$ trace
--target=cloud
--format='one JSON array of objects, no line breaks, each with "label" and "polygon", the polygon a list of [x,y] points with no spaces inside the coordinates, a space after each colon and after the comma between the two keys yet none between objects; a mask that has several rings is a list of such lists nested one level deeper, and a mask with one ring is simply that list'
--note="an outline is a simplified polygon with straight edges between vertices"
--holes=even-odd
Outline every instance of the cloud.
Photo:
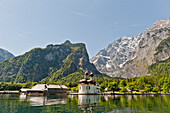
[{"label": "cloud", "polygon": [[21,33],[29,35],[32,35],[32,33],[27,31],[20,31]]},{"label": "cloud", "polygon": [[85,17],[92,18],[92,17],[86,14],[72,10],[71,9],[71,13],[75,14],[76,15]]},{"label": "cloud", "polygon": [[33,35],[31,32],[26,31],[19,31],[17,35],[19,35],[17,36],[23,38]]},{"label": "cloud", "polygon": [[63,9],[75,15],[85,17],[92,18],[92,16],[86,14],[75,10],[71,9],[67,7],[60,7]]}]

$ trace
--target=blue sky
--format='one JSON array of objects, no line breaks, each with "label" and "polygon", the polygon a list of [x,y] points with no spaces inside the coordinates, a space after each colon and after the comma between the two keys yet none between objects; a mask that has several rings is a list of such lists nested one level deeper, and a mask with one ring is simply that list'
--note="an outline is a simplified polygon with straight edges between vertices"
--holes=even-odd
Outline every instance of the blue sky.
[{"label": "blue sky", "polygon": [[40,47],[45,48],[49,44],[62,44],[65,40],[69,40],[74,43],[78,43],[80,42],[85,43],[90,57],[92,57],[98,53],[102,49],[119,38],[123,36],[134,36],[144,31],[145,29],[150,27],[156,20],[161,19],[166,20],[170,15],[170,0],[0,0],[0,48],[3,48],[9,51],[15,55],[20,55],[36,47]]}]

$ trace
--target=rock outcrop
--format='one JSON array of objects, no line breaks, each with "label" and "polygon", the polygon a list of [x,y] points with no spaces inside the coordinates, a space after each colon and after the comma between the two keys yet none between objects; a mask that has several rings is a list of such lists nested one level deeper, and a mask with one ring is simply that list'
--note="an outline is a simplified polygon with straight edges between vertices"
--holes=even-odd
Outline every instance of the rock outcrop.
[{"label": "rock outcrop", "polygon": [[14,57],[14,55],[6,50],[0,48],[0,62],[1,62],[6,59],[8,59]]},{"label": "rock outcrop", "polygon": [[151,28],[147,29],[142,33],[141,33],[134,37],[123,37],[117,40],[111,44],[106,48],[102,50],[94,57],[90,60],[96,67],[99,71],[113,77],[125,77],[123,78],[132,77],[137,77],[141,76],[146,75],[148,70],[148,66],[149,66],[158,61],[167,60],[170,56],[170,39],[169,41],[170,33],[170,18],[167,20],[159,20],[155,22]]}]

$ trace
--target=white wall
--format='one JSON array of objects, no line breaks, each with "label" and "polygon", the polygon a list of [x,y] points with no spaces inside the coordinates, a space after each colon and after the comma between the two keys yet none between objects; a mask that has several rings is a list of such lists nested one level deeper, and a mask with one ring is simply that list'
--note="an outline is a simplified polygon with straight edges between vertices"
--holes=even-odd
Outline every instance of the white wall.
[{"label": "white wall", "polygon": [[82,94],[88,94],[92,93],[90,94],[98,93],[97,87],[99,86],[95,86],[91,84],[91,85],[84,84],[80,84],[79,87],[79,93]]},{"label": "white wall", "polygon": [[88,85],[84,84],[80,85],[79,86],[79,93],[88,93],[88,90],[86,90],[86,87],[88,87]]}]

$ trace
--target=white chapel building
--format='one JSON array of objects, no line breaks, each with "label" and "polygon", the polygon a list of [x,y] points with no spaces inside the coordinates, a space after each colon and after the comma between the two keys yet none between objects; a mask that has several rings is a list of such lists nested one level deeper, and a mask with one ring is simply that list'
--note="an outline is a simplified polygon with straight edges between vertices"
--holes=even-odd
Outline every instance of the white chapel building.
[{"label": "white chapel building", "polygon": [[90,78],[88,81],[88,74],[89,73],[85,72],[84,77],[84,79],[80,80],[79,83],[79,93],[77,94],[95,94],[99,93],[99,85],[98,87],[97,82],[93,81],[93,75],[94,77],[93,73],[90,74]]}]

